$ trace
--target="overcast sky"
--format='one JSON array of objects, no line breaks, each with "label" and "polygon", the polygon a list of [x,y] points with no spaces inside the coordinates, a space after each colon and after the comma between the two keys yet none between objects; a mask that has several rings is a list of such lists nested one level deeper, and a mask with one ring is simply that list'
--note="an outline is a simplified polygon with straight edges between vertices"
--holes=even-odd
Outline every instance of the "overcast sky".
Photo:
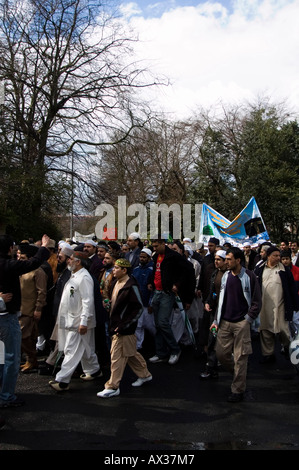
[{"label": "overcast sky", "polygon": [[136,47],[137,57],[146,61],[154,73],[166,75],[172,81],[172,86],[155,93],[155,104],[167,112],[175,113],[176,117],[181,118],[189,116],[198,106],[206,108],[213,107],[220,102],[233,104],[247,101],[254,102],[258,96],[269,96],[274,104],[286,100],[289,109],[299,111],[299,0],[262,0],[208,1],[168,0],[160,2],[153,2],[146,0],[139,0],[135,2],[120,2],[120,10],[125,19],[139,36],[139,41]]}]

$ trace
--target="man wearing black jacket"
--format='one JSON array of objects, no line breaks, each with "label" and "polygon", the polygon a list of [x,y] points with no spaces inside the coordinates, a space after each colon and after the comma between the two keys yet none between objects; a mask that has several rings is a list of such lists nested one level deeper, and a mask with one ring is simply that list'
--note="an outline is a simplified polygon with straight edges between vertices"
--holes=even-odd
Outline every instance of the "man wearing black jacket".
[{"label": "man wearing black jacket", "polygon": [[153,256],[154,266],[152,279],[149,287],[154,290],[151,306],[154,313],[155,324],[157,330],[155,339],[156,345],[156,355],[149,359],[152,363],[168,361],[169,364],[175,364],[179,359],[181,352],[180,348],[174,337],[170,321],[175,302],[176,296],[180,297],[186,310],[190,308],[194,295],[196,284],[193,265],[184,257],[167,247],[164,239],[158,238],[152,241],[152,246],[155,252]]},{"label": "man wearing black jacket", "polygon": [[42,239],[42,245],[34,256],[28,260],[24,261],[18,260],[12,258],[13,247],[14,243],[12,237],[3,234],[0,238],[0,292],[4,294],[12,294],[11,300],[6,303],[6,308],[0,314],[0,340],[4,342],[5,350],[5,363],[0,365],[0,382],[1,386],[0,399],[0,408],[15,406],[19,406],[25,404],[15,396],[15,389],[20,366],[21,352],[21,330],[18,318],[20,310],[21,296],[19,276],[38,268],[41,264],[49,258],[51,252],[46,248],[50,238],[45,234]]}]

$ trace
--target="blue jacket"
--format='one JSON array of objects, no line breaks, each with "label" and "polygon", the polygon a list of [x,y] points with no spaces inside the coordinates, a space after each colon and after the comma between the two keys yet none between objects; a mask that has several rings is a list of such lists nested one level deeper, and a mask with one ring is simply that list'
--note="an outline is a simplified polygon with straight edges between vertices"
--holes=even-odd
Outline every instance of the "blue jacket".
[{"label": "blue jacket", "polygon": [[137,282],[139,286],[140,291],[143,303],[143,306],[147,307],[149,305],[149,301],[152,294],[152,293],[148,288],[149,280],[153,273],[153,261],[148,261],[150,262],[145,265],[140,265],[133,269],[132,275],[133,275]]},{"label": "blue jacket", "polygon": [[[258,316],[261,309],[262,303],[261,291],[259,283],[257,278],[253,272],[242,267],[240,272],[238,276],[241,282],[243,293],[248,305],[248,311],[245,317],[250,323]],[[227,280],[230,271],[226,271],[223,276],[221,281],[221,285],[218,305],[216,313],[216,323],[219,324],[221,319],[223,303],[226,288]]]}]

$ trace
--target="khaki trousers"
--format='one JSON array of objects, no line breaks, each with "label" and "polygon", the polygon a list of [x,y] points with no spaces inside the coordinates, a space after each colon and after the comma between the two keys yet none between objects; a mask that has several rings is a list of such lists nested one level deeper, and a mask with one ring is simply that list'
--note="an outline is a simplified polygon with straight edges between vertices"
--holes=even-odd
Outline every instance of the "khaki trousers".
[{"label": "khaki trousers", "polygon": [[263,356],[267,356],[274,355],[275,353],[276,336],[277,336],[279,341],[283,346],[286,350],[287,349],[289,348],[290,340],[290,334],[289,332],[284,330],[279,333],[274,333],[270,331],[266,330],[260,330],[260,341],[262,354]]},{"label": "khaki trousers", "polygon": [[146,362],[141,354],[136,349],[136,343],[137,339],[135,335],[127,335],[121,336],[113,335],[111,346],[111,374],[109,379],[105,384],[105,389],[118,389],[126,366],[128,364],[132,370],[137,376],[139,378],[144,378],[151,375],[147,368]]},{"label": "khaki trousers", "polygon": [[231,386],[232,393],[244,393],[246,389],[247,366],[248,362],[248,356],[252,353],[252,349],[250,331],[250,323],[246,320],[240,321],[242,322],[233,323],[223,320],[221,320],[219,327],[216,344],[216,354],[218,359],[223,367],[233,374],[233,380]]}]

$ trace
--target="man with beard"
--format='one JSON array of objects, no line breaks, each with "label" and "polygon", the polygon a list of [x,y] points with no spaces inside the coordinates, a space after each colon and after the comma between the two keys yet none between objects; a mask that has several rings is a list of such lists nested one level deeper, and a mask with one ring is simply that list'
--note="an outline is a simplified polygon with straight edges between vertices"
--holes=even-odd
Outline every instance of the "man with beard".
[{"label": "man with beard", "polygon": [[127,243],[130,249],[129,253],[125,253],[125,258],[130,262],[132,269],[133,269],[139,265],[139,257],[141,250],[143,247],[143,245],[140,239],[140,235],[138,233],[134,232],[129,235],[129,236],[127,240]]},{"label": "man with beard", "polygon": [[280,251],[278,247],[273,245],[267,251],[267,261],[256,270],[256,274],[261,288],[262,296],[262,307],[260,313],[260,340],[262,356],[261,363],[267,364],[275,362],[275,348],[277,338],[287,354],[288,354],[291,337],[290,332],[289,324],[293,319],[294,312],[298,310],[298,294],[295,287],[295,282],[291,271],[282,264],[280,260]]},{"label": "man with beard", "polygon": [[256,252],[251,248],[251,244],[248,242],[244,242],[243,244],[243,248],[245,260],[245,264],[244,265],[246,269],[253,270],[255,265]]},{"label": "man with beard", "polygon": [[109,289],[111,282],[113,278],[113,270],[115,262],[119,257],[117,254],[113,254],[109,252],[107,252],[104,257],[103,262],[104,270],[99,277],[100,289],[104,305],[105,307],[105,300],[109,299]]},{"label": "man with beard", "polygon": [[88,271],[98,279],[99,276],[103,269],[103,265],[102,261],[97,254],[98,247],[97,243],[94,240],[90,239],[92,240],[87,240],[84,244],[83,251],[88,254],[89,262],[89,264]]},{"label": "man with beard", "polygon": [[63,290],[66,283],[69,279],[71,275],[71,273],[68,267],[69,260],[74,250],[68,243],[62,243],[57,258],[57,265],[56,269],[58,276],[55,286],[55,290],[53,302],[53,308],[52,313],[55,319],[55,325],[50,339],[55,342],[54,348],[49,355],[44,364],[39,370],[39,375],[52,375],[57,358],[58,352],[58,328],[57,321],[58,311]]},{"label": "man with beard", "polygon": [[71,272],[71,276],[65,285],[62,294],[58,312],[58,345],[59,351],[63,351],[64,357],[60,370],[56,375],[55,380],[49,382],[50,387],[59,392],[63,392],[69,389],[69,384],[73,374],[80,362],[82,367],[83,373],[81,377],[85,380],[93,378],[102,374],[95,351],[95,342],[94,331],[96,324],[96,319],[94,295],[94,281],[91,275],[84,266],[88,259],[88,254],[84,252],[74,251],[71,256],[68,264],[68,268]]}]

